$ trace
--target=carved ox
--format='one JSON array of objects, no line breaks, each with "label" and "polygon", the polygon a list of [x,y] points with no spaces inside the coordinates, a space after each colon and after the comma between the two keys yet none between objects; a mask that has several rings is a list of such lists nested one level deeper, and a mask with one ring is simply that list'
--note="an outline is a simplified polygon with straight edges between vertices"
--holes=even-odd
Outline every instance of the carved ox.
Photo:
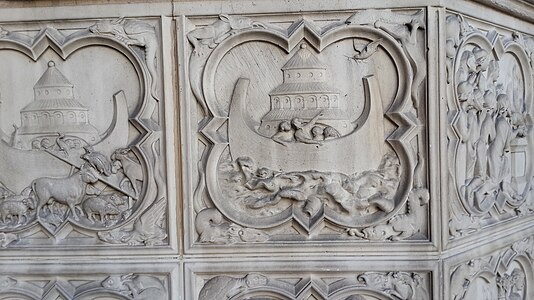
[{"label": "carved ox", "polygon": [[76,213],[75,206],[81,203],[86,193],[86,188],[88,184],[95,183],[98,179],[91,169],[83,165],[80,170],[69,177],[65,178],[47,178],[45,177],[34,180],[31,185],[37,201],[37,210],[36,214],[38,217],[41,208],[52,200],[67,205],[72,213],[75,220],[79,220],[79,219]]}]

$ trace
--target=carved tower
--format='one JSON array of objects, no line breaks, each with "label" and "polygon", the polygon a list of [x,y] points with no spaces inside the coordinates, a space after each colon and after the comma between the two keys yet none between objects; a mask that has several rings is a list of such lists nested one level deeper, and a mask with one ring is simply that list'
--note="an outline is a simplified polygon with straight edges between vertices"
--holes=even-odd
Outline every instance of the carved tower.
[{"label": "carved tower", "polygon": [[75,99],[74,86],[56,67],[54,61],[49,61],[47,69],[34,86],[34,101],[27,105],[20,111],[21,119],[21,127],[15,130],[12,137],[13,147],[26,150],[32,149],[45,138],[52,140],[57,137],[59,133],[79,138],[90,144],[99,141],[99,135],[97,129],[89,123],[89,110]]}]

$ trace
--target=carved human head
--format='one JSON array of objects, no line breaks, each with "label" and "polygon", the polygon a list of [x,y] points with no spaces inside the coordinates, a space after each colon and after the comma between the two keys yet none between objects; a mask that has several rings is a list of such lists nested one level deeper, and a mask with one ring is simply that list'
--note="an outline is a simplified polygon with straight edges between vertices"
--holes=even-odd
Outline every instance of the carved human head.
[{"label": "carved human head", "polygon": [[98,181],[98,178],[93,171],[94,169],[86,164],[83,164],[80,169],[79,173],[83,182],[88,183],[94,183]]},{"label": "carved human head", "polygon": [[291,123],[288,121],[283,121],[279,124],[279,128],[281,132],[282,131],[286,132],[291,130]]},{"label": "carved human head", "polygon": [[500,70],[498,62],[494,60],[492,60],[489,62],[488,71],[488,82],[492,83],[496,82],[499,76],[499,72]]},{"label": "carved human head", "polygon": [[487,70],[489,63],[488,52],[481,48],[477,47],[473,49],[473,53],[475,58],[477,67],[477,71],[483,71]]},{"label": "carved human head", "polygon": [[312,131],[312,135],[315,137],[322,136],[324,134],[324,130],[323,127],[319,126],[314,126],[311,131]]},{"label": "carved human head", "polygon": [[466,101],[471,98],[472,98],[473,94],[473,87],[468,81],[464,81],[460,83],[457,88],[458,95],[458,99],[461,101]]},{"label": "carved human head", "polygon": [[504,94],[501,94],[497,96],[497,105],[499,113],[503,114],[509,111],[510,104],[508,95]]},{"label": "carved human head", "polygon": [[297,128],[303,127],[302,126],[302,120],[299,118],[293,118],[291,123]]},{"label": "carved human head", "polygon": [[324,128],[324,134],[325,138],[335,138],[339,137],[339,134],[336,129],[330,126],[328,126]]},{"label": "carved human head", "polygon": [[512,280],[516,287],[517,288],[521,290],[525,287],[525,275],[519,268],[515,268],[512,272],[511,274]]},{"label": "carved human head", "polygon": [[461,60],[461,64],[466,66],[468,70],[472,72],[476,71],[476,61],[474,56],[472,52],[467,50],[462,54]]},{"label": "carved human head", "polygon": [[268,178],[273,176],[274,174],[274,172],[268,168],[264,167],[260,168],[259,168],[257,172],[257,176],[261,178]]},{"label": "carved human head", "polygon": [[33,150],[37,150],[41,149],[41,142],[38,140],[33,140],[31,144]]},{"label": "carved human head", "polygon": [[484,105],[483,103],[484,108],[490,111],[494,111],[495,110],[497,106],[496,97],[495,93],[494,93],[490,90],[489,90],[485,92],[484,97]]}]

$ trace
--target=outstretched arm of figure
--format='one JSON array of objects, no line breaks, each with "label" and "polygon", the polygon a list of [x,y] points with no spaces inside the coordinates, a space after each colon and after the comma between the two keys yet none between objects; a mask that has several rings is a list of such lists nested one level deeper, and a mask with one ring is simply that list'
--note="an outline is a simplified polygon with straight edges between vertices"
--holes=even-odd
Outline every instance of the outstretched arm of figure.
[{"label": "outstretched arm of figure", "polygon": [[297,142],[298,141],[302,143],[309,144],[313,144],[322,145],[323,143],[322,141],[318,141],[311,139],[302,137],[298,137],[300,138],[297,138]]},{"label": "outstretched arm of figure", "polygon": [[312,124],[312,125],[316,123],[316,122],[319,118],[320,117],[323,115],[323,110],[321,110],[317,115],[308,122],[308,124]]},{"label": "outstretched arm of figure", "polygon": [[287,142],[285,142],[285,141],[281,139],[275,134],[275,135],[270,138],[275,142],[287,147]]}]

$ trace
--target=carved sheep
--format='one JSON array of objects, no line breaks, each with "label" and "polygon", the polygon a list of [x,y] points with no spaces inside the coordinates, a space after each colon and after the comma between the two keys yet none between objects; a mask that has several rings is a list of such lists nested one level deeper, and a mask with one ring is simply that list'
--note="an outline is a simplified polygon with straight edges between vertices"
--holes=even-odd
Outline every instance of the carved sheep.
[{"label": "carved sheep", "polygon": [[95,215],[99,215],[100,219],[100,222],[104,222],[109,215],[117,215],[121,214],[121,210],[113,203],[113,196],[99,196],[97,197],[93,197],[87,198],[83,204],[83,208],[88,218],[91,222],[95,222]]},{"label": "carved sheep", "polygon": [[17,224],[21,223],[23,216],[26,222],[28,219],[29,209],[35,209],[35,206],[32,200],[27,198],[21,200],[19,199],[14,199],[21,197],[18,195],[13,196],[7,197],[5,201],[0,202],[0,220],[4,223],[6,223],[7,219],[11,219],[16,216],[17,218]]},{"label": "carved sheep", "polygon": [[88,184],[97,182],[98,179],[91,169],[83,165],[80,170],[69,177],[65,178],[47,178],[45,177],[34,180],[31,185],[38,203],[37,208],[37,217],[39,217],[39,211],[43,206],[53,200],[60,203],[68,206],[75,220],[80,220],[76,213],[75,206],[81,203],[86,193],[86,188]]}]

